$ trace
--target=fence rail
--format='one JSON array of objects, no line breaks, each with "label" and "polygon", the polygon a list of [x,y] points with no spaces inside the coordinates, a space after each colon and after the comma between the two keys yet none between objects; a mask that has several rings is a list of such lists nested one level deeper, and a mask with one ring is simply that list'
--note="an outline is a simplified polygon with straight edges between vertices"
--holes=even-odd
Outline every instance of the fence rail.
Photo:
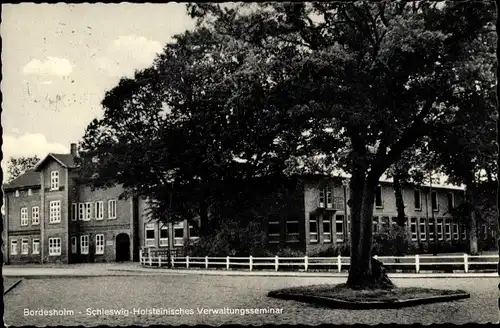
[{"label": "fence rail", "polygon": [[[321,270],[341,272],[349,270],[350,258],[341,256],[333,257],[310,257],[306,256],[300,257],[232,257],[228,256],[224,257],[183,257],[171,256],[170,261],[170,268],[202,268],[207,269],[214,268],[218,269],[223,268],[227,270],[234,269],[247,269],[251,271],[257,269],[273,269],[277,271],[281,269],[296,269],[304,271],[313,270]],[[496,270],[500,255],[464,255],[418,255],[398,257],[388,256],[374,257],[383,263],[386,268],[391,271],[396,269],[419,273],[421,271],[461,270],[467,273],[471,270]],[[164,255],[155,256],[148,253],[144,254],[141,249],[140,254],[140,265],[151,267],[169,267],[168,257]]]}]

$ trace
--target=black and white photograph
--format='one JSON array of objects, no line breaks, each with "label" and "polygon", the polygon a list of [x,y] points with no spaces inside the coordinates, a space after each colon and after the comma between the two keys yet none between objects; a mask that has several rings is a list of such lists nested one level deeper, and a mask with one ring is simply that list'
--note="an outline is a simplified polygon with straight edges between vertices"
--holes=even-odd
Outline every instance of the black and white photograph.
[{"label": "black and white photograph", "polygon": [[3,320],[6,326],[48,326],[251,325],[456,324],[500,322],[500,245],[498,199],[497,5],[495,1],[382,0],[378,1],[274,2],[56,3],[9,3],[1,5],[2,238]]}]

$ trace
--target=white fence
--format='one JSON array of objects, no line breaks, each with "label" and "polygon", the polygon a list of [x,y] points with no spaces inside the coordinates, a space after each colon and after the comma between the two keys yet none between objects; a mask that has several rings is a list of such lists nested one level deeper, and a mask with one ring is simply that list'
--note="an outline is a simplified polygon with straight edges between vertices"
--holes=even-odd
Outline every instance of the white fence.
[{"label": "white fence", "polygon": [[[312,270],[321,270],[341,272],[349,269],[350,257],[310,257],[306,256],[302,257],[232,257],[228,256],[224,257],[186,257],[171,257],[170,262],[172,268],[200,268],[207,269],[214,268],[230,270],[231,269],[243,269],[252,271],[258,269],[269,269],[277,271],[281,268],[292,268],[305,271]],[[443,270],[446,268],[454,270],[462,270],[467,273],[470,270],[496,269],[499,259],[499,255],[472,255],[465,254],[461,255],[419,255],[399,257],[386,256],[374,257],[384,263],[384,267],[392,267],[418,273],[427,270]],[[168,257],[163,255],[161,256],[155,256],[143,255],[142,250],[140,253],[140,262],[142,266],[157,267],[164,267],[168,266]]]}]

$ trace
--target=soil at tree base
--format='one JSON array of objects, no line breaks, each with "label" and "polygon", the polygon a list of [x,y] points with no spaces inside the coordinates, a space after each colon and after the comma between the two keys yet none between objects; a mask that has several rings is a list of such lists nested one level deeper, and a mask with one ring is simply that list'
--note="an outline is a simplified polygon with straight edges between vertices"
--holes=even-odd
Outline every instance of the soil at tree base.
[{"label": "soil at tree base", "polygon": [[270,292],[267,296],[275,296],[288,294],[327,297],[344,301],[356,302],[391,301],[400,301],[449,295],[466,294],[464,290],[448,290],[408,287],[403,288],[395,287],[391,289],[354,289],[345,284],[331,285],[327,283],[322,285],[315,285],[287,288]]}]

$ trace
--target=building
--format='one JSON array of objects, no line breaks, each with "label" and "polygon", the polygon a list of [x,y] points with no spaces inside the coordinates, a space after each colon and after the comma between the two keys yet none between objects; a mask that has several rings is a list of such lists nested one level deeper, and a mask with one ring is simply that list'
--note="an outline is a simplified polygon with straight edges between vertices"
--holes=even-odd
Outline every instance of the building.
[{"label": "building", "polygon": [[[79,182],[75,163],[76,145],[72,143],[70,154],[48,154],[35,167],[4,186],[4,238],[5,242],[4,263],[48,263],[57,262],[68,263],[91,262],[138,261],[140,249],[147,248],[162,252],[170,250],[180,254],[186,245],[191,244],[199,238],[196,230],[185,221],[174,225],[164,225],[149,218],[147,200],[135,197],[124,199],[119,198],[124,190],[120,186],[94,190]],[[262,188],[262,194],[253,198],[261,209],[260,216],[265,217],[267,224],[267,239],[269,251],[277,251],[289,248],[313,255],[333,245],[347,245],[349,238],[350,215],[347,205],[348,190],[343,178],[327,178],[319,176],[303,176],[291,179],[284,196],[278,197],[266,188]],[[451,210],[464,199],[464,190],[458,187],[437,185],[431,186],[427,185],[415,190],[406,188],[403,192],[407,227],[411,233],[411,238],[420,245],[435,241],[444,242],[467,242],[467,229],[451,214]],[[390,181],[381,181],[376,193],[373,218],[374,231],[390,224],[395,224],[397,215],[395,195]],[[481,224],[478,231],[480,241],[490,239],[495,230]]]},{"label": "building", "polygon": [[[68,263],[124,261],[138,261],[140,248],[151,244],[151,225],[146,214],[147,201],[139,198],[121,199],[123,188],[116,186],[111,188],[92,190],[89,186],[79,183],[75,164],[76,144],[71,144],[71,154],[49,154],[44,158],[31,170],[23,174],[4,186],[4,224],[3,239],[6,245],[4,255],[4,263],[51,263],[55,262]],[[158,236],[161,246],[165,246],[165,240],[177,243],[180,238],[189,238],[189,227],[183,222],[170,229],[160,228]],[[166,238],[165,232],[172,234],[171,238]]]}]

